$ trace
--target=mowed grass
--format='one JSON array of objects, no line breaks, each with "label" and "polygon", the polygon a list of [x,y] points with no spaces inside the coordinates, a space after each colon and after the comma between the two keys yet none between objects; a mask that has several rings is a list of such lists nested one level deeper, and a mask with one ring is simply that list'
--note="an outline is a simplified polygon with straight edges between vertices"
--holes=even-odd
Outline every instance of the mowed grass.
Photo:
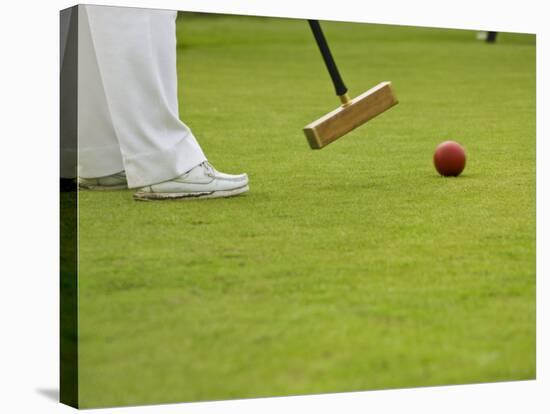
[{"label": "mowed grass", "polygon": [[[400,105],[320,151],[310,151],[301,128],[339,105],[306,21],[229,16],[185,15],[178,20],[178,58],[181,118],[193,129],[211,162],[221,171],[249,173],[251,190],[248,195],[231,199],[182,202],[134,202],[131,191],[80,194],[80,403],[87,407],[270,396],[527,379],[535,378],[535,36],[502,33],[494,46],[474,39],[476,32],[329,22],[323,26],[351,95],[358,95],[384,79],[393,81]],[[458,178],[439,178],[430,160],[436,144],[449,138],[464,144],[469,159],[464,174]]]}]

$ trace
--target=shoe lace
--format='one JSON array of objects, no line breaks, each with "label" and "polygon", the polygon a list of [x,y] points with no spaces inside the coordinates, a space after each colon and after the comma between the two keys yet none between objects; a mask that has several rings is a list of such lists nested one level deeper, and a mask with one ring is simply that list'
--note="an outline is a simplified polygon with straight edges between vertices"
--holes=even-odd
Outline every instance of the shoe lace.
[{"label": "shoe lace", "polygon": [[204,166],[208,173],[214,175],[216,171],[214,167],[207,161],[205,161],[201,164]]}]

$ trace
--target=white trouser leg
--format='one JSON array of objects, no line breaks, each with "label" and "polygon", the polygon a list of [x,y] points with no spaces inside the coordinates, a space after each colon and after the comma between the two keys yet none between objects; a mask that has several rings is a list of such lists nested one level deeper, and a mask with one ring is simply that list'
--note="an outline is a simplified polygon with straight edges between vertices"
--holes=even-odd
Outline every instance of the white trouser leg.
[{"label": "white trouser leg", "polygon": [[77,116],[76,112],[77,67],[76,63],[78,46],[77,43],[77,24],[78,17],[75,12],[75,8],[69,8],[61,11],[60,17],[60,113],[60,177],[71,179],[77,177]]},{"label": "white trouser leg", "polygon": [[[86,127],[83,119],[82,129],[79,121],[79,155],[82,166],[86,165],[85,157],[90,156],[90,167],[99,155],[109,158],[100,152],[106,150],[114,157],[107,163],[114,168],[116,155],[112,149],[113,137],[117,140],[123,165],[127,175],[129,187],[139,187],[172,179],[186,172],[207,159],[188,127],[178,119],[175,18],[177,12],[158,10],[96,6],[81,6],[86,11],[94,54],[102,87],[90,92],[92,86],[84,87],[85,95],[78,91],[84,101],[88,95],[94,103],[88,103],[96,114],[103,113],[103,132],[109,131],[104,108],[110,116],[113,133],[97,138],[97,121],[92,122]],[[91,64],[84,72],[93,72]],[[96,92],[103,89],[103,94]]]},{"label": "white trouser leg", "polygon": [[98,64],[93,40],[91,35],[86,6],[78,6],[79,18],[79,31],[78,35],[79,47],[78,76],[78,109],[79,163],[78,168],[79,176],[85,178],[91,178],[107,176],[122,171],[124,168],[119,143],[113,124],[106,97],[103,82]]}]

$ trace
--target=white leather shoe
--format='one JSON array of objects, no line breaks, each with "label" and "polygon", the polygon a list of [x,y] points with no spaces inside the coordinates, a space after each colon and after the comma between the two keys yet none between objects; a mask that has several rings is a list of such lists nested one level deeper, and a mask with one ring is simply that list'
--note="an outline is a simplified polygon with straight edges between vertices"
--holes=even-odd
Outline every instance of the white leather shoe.
[{"label": "white leather shoe", "polygon": [[211,165],[206,161],[184,174],[174,179],[144,187],[133,195],[136,200],[153,200],[176,199],[196,199],[226,197],[234,196],[249,191],[247,174],[232,175],[219,172]]},{"label": "white leather shoe", "polygon": [[96,178],[78,178],[78,185],[80,189],[96,190],[103,191],[115,190],[128,189],[126,175],[124,170],[120,172],[112,175]]}]

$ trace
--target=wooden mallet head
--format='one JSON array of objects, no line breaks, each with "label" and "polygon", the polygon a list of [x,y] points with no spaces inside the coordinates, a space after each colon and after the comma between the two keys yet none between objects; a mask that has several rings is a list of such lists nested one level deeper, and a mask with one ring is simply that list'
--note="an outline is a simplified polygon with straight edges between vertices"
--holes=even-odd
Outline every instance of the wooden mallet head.
[{"label": "wooden mallet head", "polygon": [[304,132],[312,149],[320,149],[390,108],[398,102],[390,82],[383,82],[379,84],[353,99],[349,98],[346,87],[340,75],[318,21],[309,19],[309,23],[328,70],[338,95],[342,103],[340,107],[304,127]]},{"label": "wooden mallet head", "polygon": [[390,82],[382,82],[355,98],[344,103],[338,108],[304,127],[304,132],[312,149],[320,149],[390,108],[398,102]]}]

